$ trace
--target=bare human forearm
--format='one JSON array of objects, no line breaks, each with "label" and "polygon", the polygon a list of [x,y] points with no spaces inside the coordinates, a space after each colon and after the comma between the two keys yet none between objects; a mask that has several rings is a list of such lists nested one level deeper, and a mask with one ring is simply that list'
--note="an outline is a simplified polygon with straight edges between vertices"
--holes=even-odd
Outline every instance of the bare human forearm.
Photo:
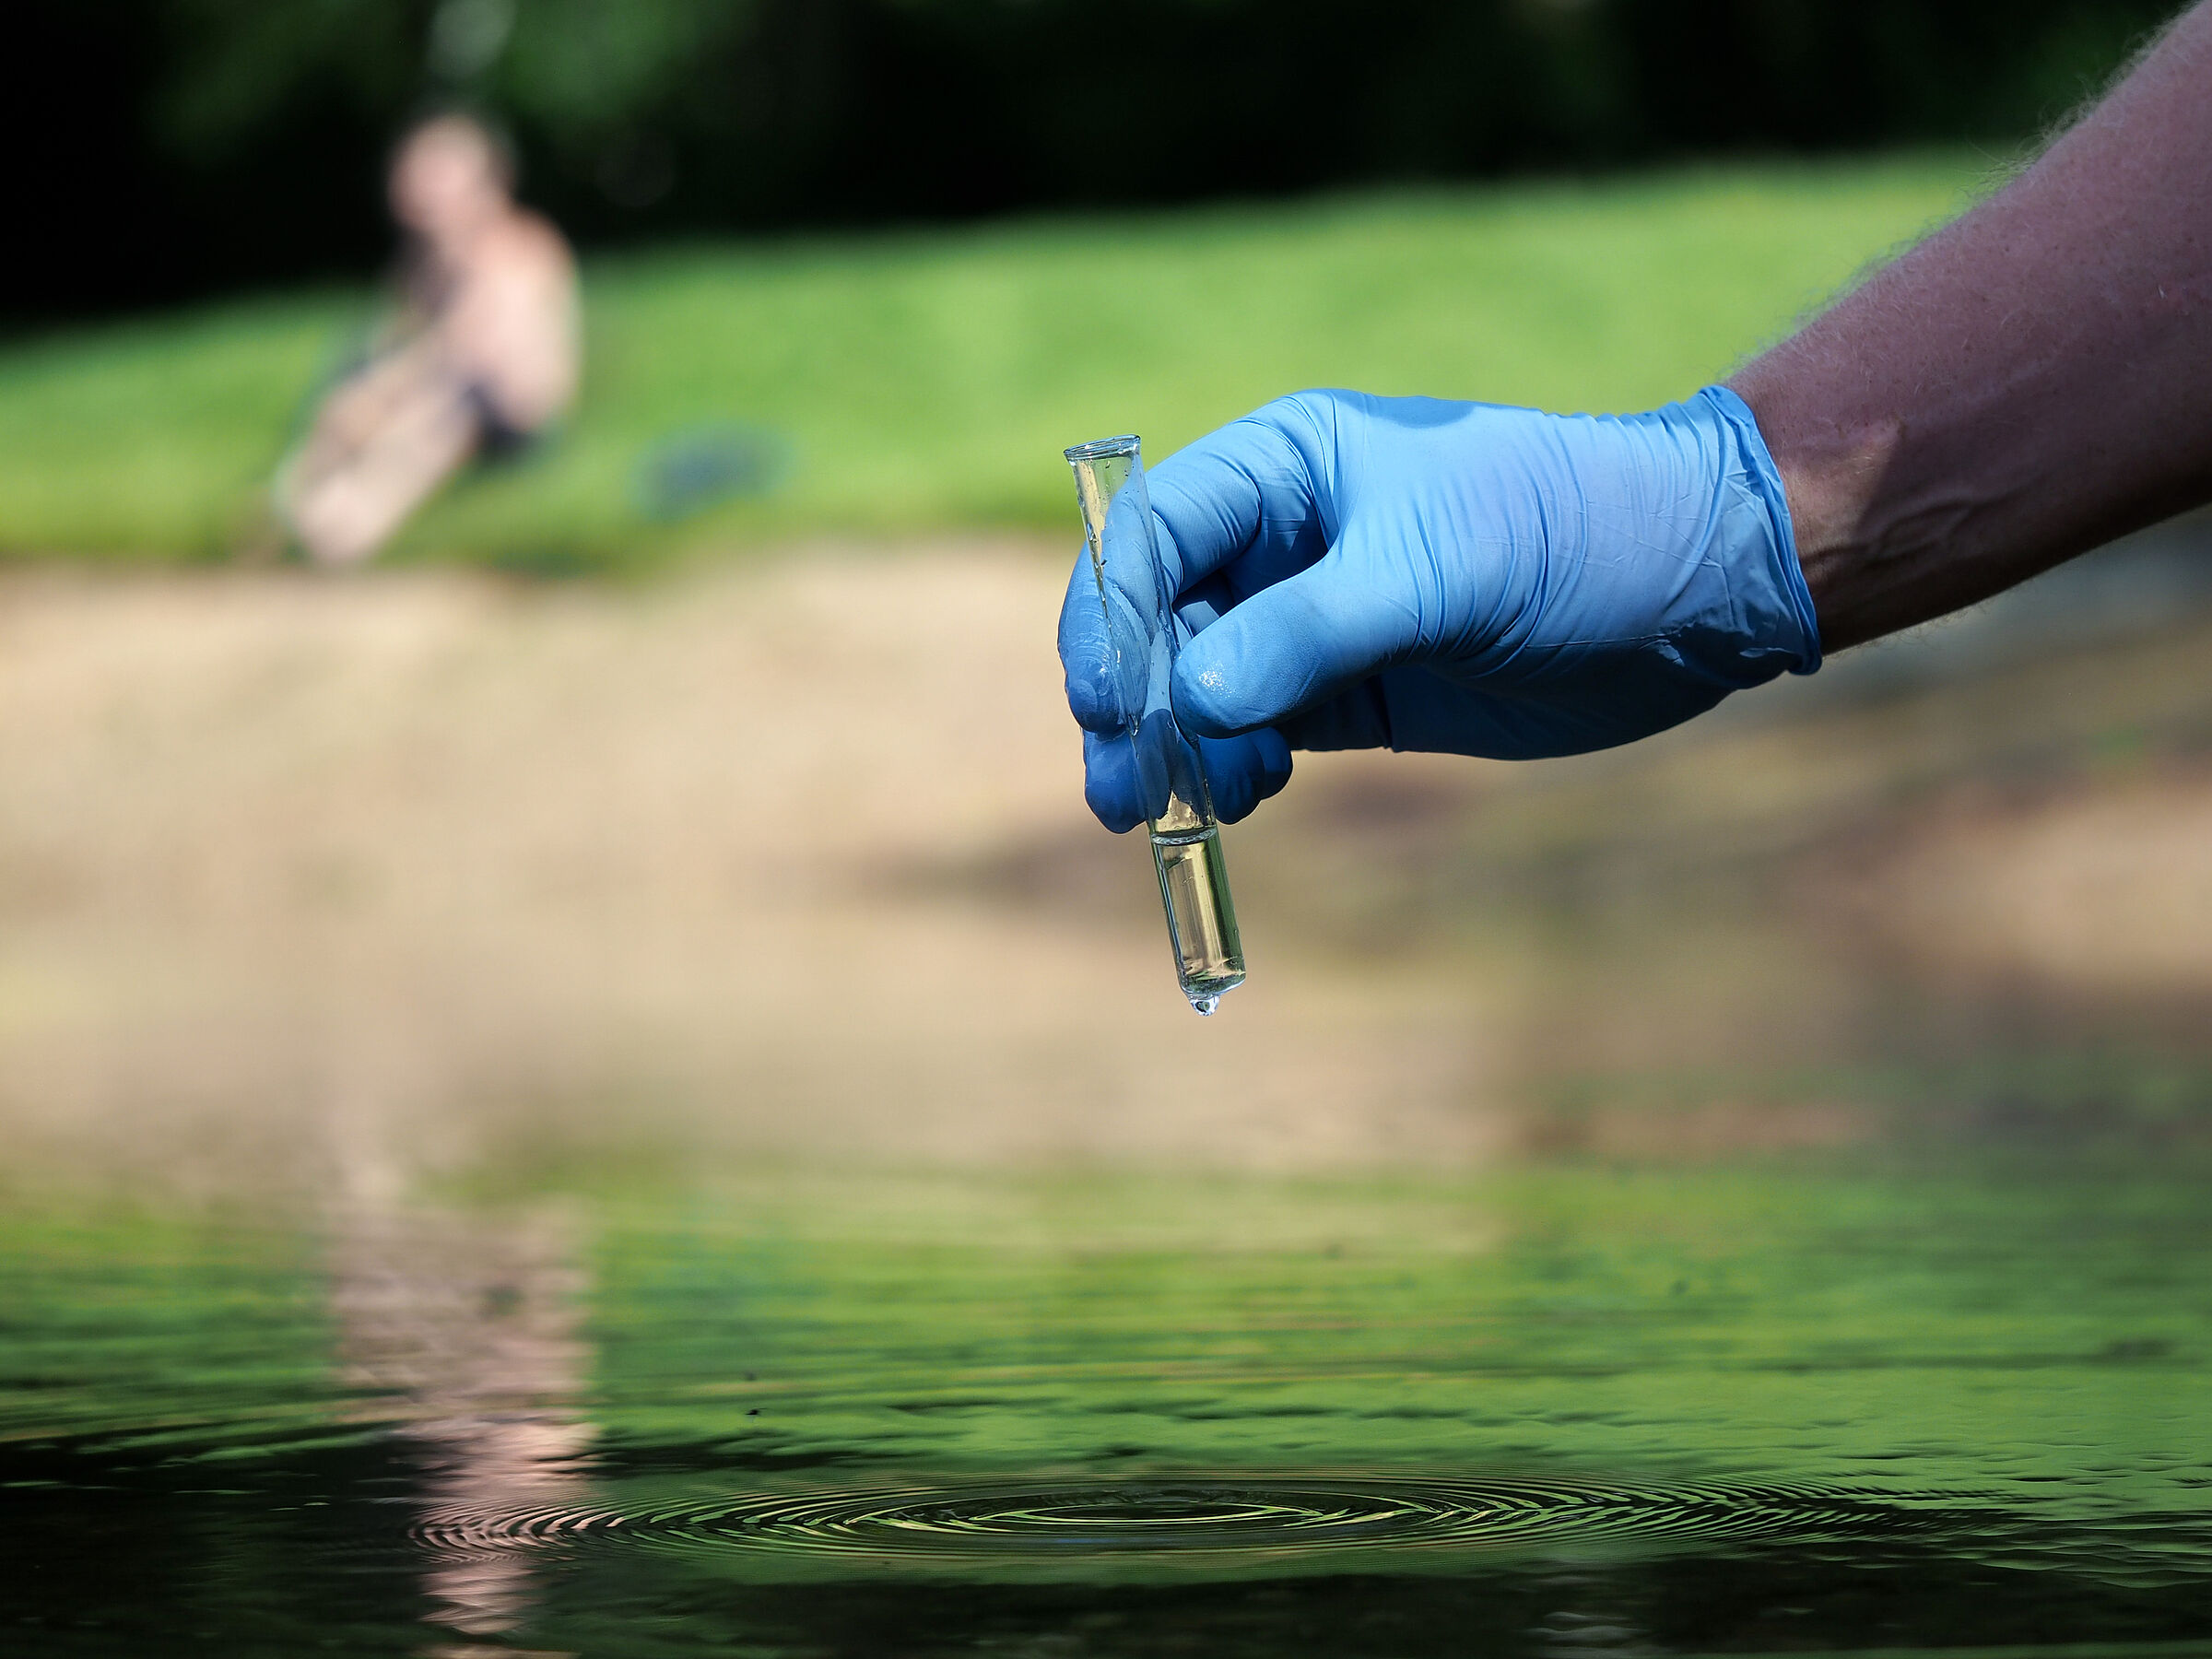
[{"label": "bare human forearm", "polygon": [[1729,382],[1752,408],[1785,482],[1802,562],[1830,652],[1966,606],[2124,533],[2212,499],[2212,0],[2190,10],[2112,93],[2006,189],[1890,265],[1795,335],[1747,366]]}]

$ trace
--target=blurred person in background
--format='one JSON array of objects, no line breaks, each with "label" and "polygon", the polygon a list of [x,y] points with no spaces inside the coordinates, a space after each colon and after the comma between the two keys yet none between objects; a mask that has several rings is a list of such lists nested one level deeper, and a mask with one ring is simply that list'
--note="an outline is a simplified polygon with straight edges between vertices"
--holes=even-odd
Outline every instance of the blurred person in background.
[{"label": "blurred person in background", "polygon": [[473,457],[500,458],[525,449],[571,405],[579,376],[580,328],[574,262],[558,229],[512,200],[513,169],[505,148],[485,127],[465,116],[447,113],[407,133],[395,151],[387,184],[392,211],[406,236],[400,305],[375,337],[365,359],[324,397],[307,435],[280,469],[275,490],[276,511],[310,558],[322,564],[348,565],[369,559],[429,496]]},{"label": "blurred person in background", "polygon": [[[1569,755],[1635,741],[1707,712],[1733,691],[1818,668],[1823,655],[1964,607],[2116,537],[2212,500],[2212,2],[2186,11],[2102,101],[2001,191],[1853,289],[1833,308],[1721,383],[1645,414],[1604,417],[1327,390],[1283,397],[1167,458],[1149,479],[1156,527],[1192,638],[1174,672],[1173,707],[1202,748],[1222,818],[1241,817],[1288,782],[1292,750],[1378,747],[1518,759]],[[1123,733],[1112,643],[1086,562],[1078,559],[1060,623],[1068,700],[1086,737],[1087,799],[1117,832],[1154,814]]]}]

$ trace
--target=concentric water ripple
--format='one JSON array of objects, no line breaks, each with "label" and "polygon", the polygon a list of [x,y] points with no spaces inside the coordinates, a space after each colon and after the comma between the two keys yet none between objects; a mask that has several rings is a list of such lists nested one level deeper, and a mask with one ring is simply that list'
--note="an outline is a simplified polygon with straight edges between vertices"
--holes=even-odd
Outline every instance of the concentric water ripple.
[{"label": "concentric water ripple", "polygon": [[930,1488],[890,1488],[741,1498],[655,1509],[525,1511],[495,1516],[437,1514],[417,1529],[420,1541],[438,1550],[474,1551],[605,1540],[665,1549],[721,1550],[951,1563],[986,1559],[1039,1560],[1080,1556],[1230,1557],[1347,1549],[1435,1550],[1573,1540],[1863,1536],[1927,1530],[1947,1524],[1943,1512],[1910,1507],[1874,1494],[1783,1487],[1657,1488],[1498,1481],[1455,1483],[1365,1477],[1354,1479],[1191,1478],[1044,1485],[997,1484]]}]

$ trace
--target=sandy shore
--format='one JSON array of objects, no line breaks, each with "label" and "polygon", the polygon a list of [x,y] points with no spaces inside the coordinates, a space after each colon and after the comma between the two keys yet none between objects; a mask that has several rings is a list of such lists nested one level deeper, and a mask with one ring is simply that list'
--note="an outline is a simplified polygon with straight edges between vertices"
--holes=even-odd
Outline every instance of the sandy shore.
[{"label": "sandy shore", "polygon": [[[1363,756],[1303,759],[1291,795],[1232,840],[1254,981],[1202,1024],[1174,993],[1144,851],[1089,822],[1051,647],[1059,549],[971,542],[898,550],[817,547],[640,589],[519,587],[455,573],[8,576],[0,600],[0,1161],[145,1171],[211,1187],[251,1175],[377,1183],[502,1159],[723,1155],[980,1164],[1099,1159],[1271,1169],[1465,1162],[1526,1141],[1532,1078],[1731,1056],[1760,1064],[1836,1044],[1890,973],[2029,977],[2063,994],[2212,993],[2212,775],[2183,763],[2077,769],[2024,796],[1989,790],[1984,762],[2034,723],[2095,755],[2102,701],[2180,719],[2197,704],[2185,640],[2071,688],[2057,669],[1972,721],[1960,700],[1718,723],[1625,755],[1540,770]],[[1665,1135],[1821,1143],[1853,1134],[1851,1111],[1830,1101],[1759,1113],[1715,1098]]]},{"label": "sandy shore", "polygon": [[[497,1140],[544,1135],[585,1147],[668,1136],[683,1146],[906,1160],[1185,1159],[1268,1167],[1477,1149],[1485,1140],[1477,1047],[1463,1030],[1305,960],[1265,959],[1265,984],[1203,1025],[1175,994],[1142,847],[1099,831],[1081,808],[1077,746],[1055,691],[1056,553],[1006,546],[879,553],[828,548],[643,592],[513,587],[444,572],[333,582],[278,575],[139,579],[18,576],[0,595],[0,1158],[44,1149],[220,1181],[246,1166],[461,1164]],[[1082,887],[1077,908],[1032,903],[1024,887]],[[994,895],[988,872],[1010,861],[1023,880]]]}]

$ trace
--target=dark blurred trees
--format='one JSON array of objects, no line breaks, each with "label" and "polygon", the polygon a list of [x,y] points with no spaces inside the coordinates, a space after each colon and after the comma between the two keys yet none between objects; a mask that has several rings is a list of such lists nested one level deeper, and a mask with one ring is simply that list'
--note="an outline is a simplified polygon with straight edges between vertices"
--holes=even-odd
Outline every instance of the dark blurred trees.
[{"label": "dark blurred trees", "polygon": [[7,94],[0,107],[21,234],[0,278],[0,312],[18,319],[93,311],[365,265],[386,247],[377,178],[386,145],[410,114],[448,100],[481,107],[506,124],[526,161],[526,192],[587,241],[692,231],[971,216],[1030,206],[1135,203],[1629,162],[1670,156],[2029,135],[2081,101],[2174,6],[2173,0],[1135,0],[1106,7],[1088,0],[11,0],[0,20]]}]

